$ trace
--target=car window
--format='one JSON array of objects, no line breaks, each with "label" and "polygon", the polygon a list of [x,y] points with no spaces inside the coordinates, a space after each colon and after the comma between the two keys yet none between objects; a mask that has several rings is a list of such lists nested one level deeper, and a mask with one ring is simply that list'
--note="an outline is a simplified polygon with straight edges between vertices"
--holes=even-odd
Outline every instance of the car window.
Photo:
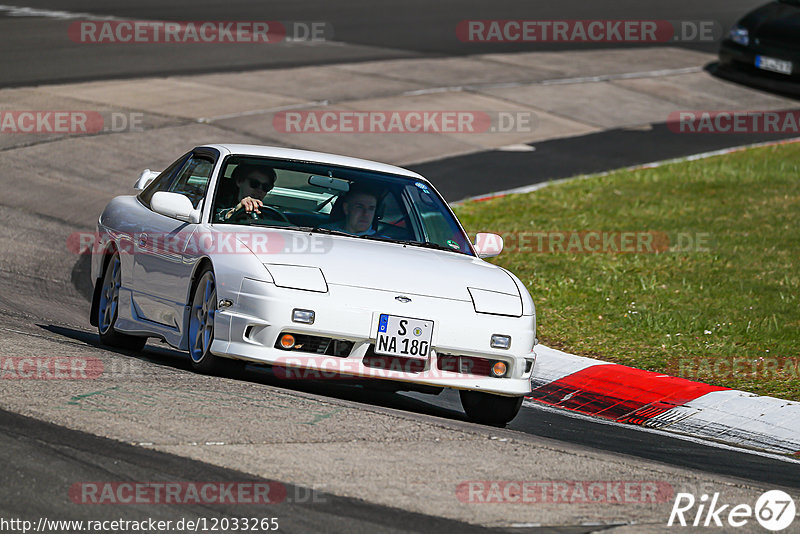
[{"label": "car window", "polygon": [[330,198],[334,195],[331,191],[319,188],[308,183],[309,174],[305,172],[300,172],[283,169],[276,169],[276,184],[263,200],[270,205],[292,210],[302,210],[329,213],[331,208]]},{"label": "car window", "polygon": [[421,233],[412,226],[407,207],[402,200],[396,191],[390,190],[381,200],[378,209],[377,217],[378,221],[377,230],[378,234],[383,235],[401,240],[416,240]]},{"label": "car window", "polygon": [[[258,184],[263,182],[265,178],[273,173],[277,174],[277,170],[270,165],[265,164],[263,160],[259,158],[233,157],[228,159],[221,171],[216,190],[212,213],[212,221],[219,222],[227,220],[226,215],[246,196],[263,201],[265,192],[261,189],[254,190],[247,175],[237,180],[236,176],[237,170],[243,171],[242,166],[249,168],[248,174],[255,169],[257,174],[253,183]],[[282,172],[284,182],[289,182],[287,175]]]},{"label": "car window", "polygon": [[470,249],[466,237],[454,218],[450,216],[441,199],[437,196],[422,182],[417,182],[406,187],[406,193],[411,197],[411,204],[414,208],[412,213],[420,218],[420,225],[424,233],[424,240],[450,249],[462,251]]},{"label": "car window", "polygon": [[[341,234],[358,238],[400,242],[406,245],[416,245],[470,255],[474,255],[466,235],[445,202],[425,181],[411,177],[361,169],[298,161],[275,160],[250,156],[233,155],[227,158],[223,164],[212,210],[212,223],[290,228],[300,228],[306,231]],[[258,214],[234,209],[245,195],[263,202]],[[271,189],[262,189],[263,180],[247,178],[256,168],[261,175],[275,175]],[[374,197],[374,212],[364,209],[360,197]]]},{"label": "car window", "polygon": [[174,162],[158,175],[138,196],[139,200],[144,204],[149,207],[153,194],[158,191],[167,191],[175,175],[182,167],[188,159],[191,153],[187,153]]},{"label": "car window", "polygon": [[185,195],[190,199],[195,209],[198,208],[205,195],[213,168],[213,162],[205,158],[195,156],[183,167],[167,191]]}]

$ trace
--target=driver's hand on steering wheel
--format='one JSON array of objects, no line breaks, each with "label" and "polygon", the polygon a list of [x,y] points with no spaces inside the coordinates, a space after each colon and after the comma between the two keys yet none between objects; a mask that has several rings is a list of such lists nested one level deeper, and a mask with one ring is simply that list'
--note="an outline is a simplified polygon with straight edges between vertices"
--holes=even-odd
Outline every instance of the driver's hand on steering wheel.
[{"label": "driver's hand on steering wheel", "polygon": [[263,206],[263,202],[259,199],[256,199],[248,196],[243,198],[235,207],[226,214],[226,219],[230,217],[233,213],[242,208],[244,208],[245,212],[248,213],[254,212],[260,214],[259,207]]}]

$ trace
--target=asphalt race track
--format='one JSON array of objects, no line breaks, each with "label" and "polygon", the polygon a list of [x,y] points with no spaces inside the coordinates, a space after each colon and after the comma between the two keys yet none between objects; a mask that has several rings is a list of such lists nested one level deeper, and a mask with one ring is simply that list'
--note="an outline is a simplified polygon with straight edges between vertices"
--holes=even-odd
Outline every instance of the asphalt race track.
[{"label": "asphalt race track", "polygon": [[[432,180],[449,202],[562,178],[645,164],[738,146],[767,142],[793,137],[785,134],[733,134],[725,136],[702,134],[683,136],[671,134],[666,124],[655,124],[650,130],[618,129],[563,139],[558,139],[530,144],[535,150],[515,152],[492,151],[446,158],[409,167]],[[637,151],[625,150],[636,145]],[[583,154],[582,158],[575,158],[573,154]]]},{"label": "asphalt race track", "polygon": [[[210,482],[235,480],[255,484],[272,482],[184,458],[129,445],[66,429],[0,410],[0,446],[4,452],[3,497],[0,514],[34,520],[40,517],[81,519],[72,513],[74,506],[62,490],[64,480],[96,480],[112,476],[121,481],[145,480],[178,481],[189,479]],[[469,533],[485,532],[489,529],[450,520],[416,514],[292,486],[280,484],[284,490],[275,501],[260,508],[259,513],[262,517],[279,516],[280,530],[288,532],[318,531],[323,524],[326,532],[355,532],[367,534],[378,531],[419,532],[438,532],[442,529],[451,529]],[[148,517],[157,521],[178,520],[194,521],[213,516],[252,517],[252,507],[226,504],[165,505],[157,503],[150,505],[120,506],[91,510],[85,518],[102,521]]]},{"label": "asphalt race track", "polygon": [[[113,371],[95,384],[60,381],[38,384],[1,380],[0,439],[0,517],[70,519],[159,518],[169,520],[222,516],[279,516],[283,532],[480,532],[485,524],[516,532],[593,532],[623,524],[619,532],[660,532],[671,503],[663,503],[645,524],[633,527],[622,511],[600,506],[578,512],[562,509],[530,510],[531,521],[515,520],[512,528],[484,509],[469,518],[433,499],[426,507],[413,499],[447,475],[447,482],[494,476],[494,458],[475,455],[512,443],[507,455],[531,462],[516,477],[537,480],[591,480],[648,476],[694,487],[708,487],[750,497],[777,486],[800,489],[800,462],[573,416],[528,404],[505,430],[468,423],[452,391],[437,396],[377,391],[354,384],[286,382],[274,377],[269,369],[252,366],[236,377],[201,377],[190,372],[187,357],[154,341],[136,355],[102,348],[88,320],[90,287],[88,256],[75,256],[64,247],[65,235],[89,228],[108,199],[127,190],[153,146],[97,139],[96,144],[54,161],[46,143],[0,151],[3,190],[0,205],[0,355],[64,355],[97,359]],[[333,2],[139,2],[25,1],[25,7],[147,20],[319,20],[331,23],[336,43],[285,45],[269,55],[245,47],[232,50],[221,45],[197,45],[197,49],[151,45],[122,45],[92,49],[56,38],[72,20],[50,16],[12,16],[0,5],[0,87],[164,74],[214,72],[398,58],[520,51],[523,45],[479,45],[466,49],[454,36],[454,25],[466,18],[526,18],[535,4],[537,18],[640,18],[715,20],[726,28],[742,13],[761,2],[536,2],[352,2],[343,7]],[[430,177],[450,201],[531,184],[519,169],[535,169],[534,182],[773,139],[781,136],[667,136],[663,124],[649,131],[619,130],[533,144],[530,152],[485,152],[408,166]],[[80,506],[69,499],[69,488],[80,481],[277,481],[286,487],[287,501],[263,507],[218,504]],[[462,465],[464,472],[454,476],[434,461],[438,454],[442,465]],[[686,44],[712,52],[714,44]],[[155,163],[167,162],[174,154],[160,154]],[[591,156],[579,160],[569,155],[591,151]],[[632,154],[618,147],[646,147]]]},{"label": "asphalt race track", "polygon": [[[115,0],[106,2],[27,0],[24,7],[141,20],[185,21],[190,20],[230,21],[245,20],[296,21],[322,21],[330,25],[335,43],[280,45],[274,53],[265,54],[262,48],[231,45],[200,44],[198,50],[159,45],[121,44],[101,47],[70,42],[60,39],[74,19],[4,16],[0,4],[0,28],[4,52],[0,60],[0,87],[162,74],[197,73],[322,64],[392,58],[531,51],[531,43],[470,43],[467,47],[456,38],[456,25],[463,20],[538,18],[543,19],[628,19],[710,21],[725,32],[739,16],[761,2],[750,0],[695,2],[691,0],[627,2],[608,0],[593,2],[570,0],[557,3],[538,1],[507,0],[496,2],[445,0],[433,3],[424,0],[359,2],[329,2],[325,0],[263,3],[240,0],[229,2],[172,2]],[[536,50],[588,49],[587,44],[537,43]],[[712,52],[716,50],[715,42],[668,43]]]}]

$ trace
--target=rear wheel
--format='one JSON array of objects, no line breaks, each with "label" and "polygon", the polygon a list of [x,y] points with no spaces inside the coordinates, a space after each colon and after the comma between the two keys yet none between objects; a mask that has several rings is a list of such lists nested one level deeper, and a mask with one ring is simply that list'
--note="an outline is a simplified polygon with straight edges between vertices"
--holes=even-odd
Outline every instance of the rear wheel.
[{"label": "rear wheel", "polygon": [[475,391],[460,390],[460,396],[462,405],[469,419],[478,423],[496,426],[503,426],[512,420],[516,416],[520,409],[524,397],[508,397]]},{"label": "rear wheel", "polygon": [[128,335],[116,331],[114,327],[118,317],[119,297],[119,292],[121,285],[121,262],[119,253],[115,252],[107,264],[101,284],[97,318],[98,331],[101,343],[108,346],[136,351],[141,351],[147,341],[146,337]]},{"label": "rear wheel", "polygon": [[220,374],[224,372],[232,373],[244,369],[244,362],[220,357],[211,353],[211,348],[214,338],[214,323],[217,311],[217,297],[214,273],[210,266],[206,266],[201,272],[194,290],[191,305],[189,324],[189,350],[191,358],[191,364],[194,370],[206,374]]}]

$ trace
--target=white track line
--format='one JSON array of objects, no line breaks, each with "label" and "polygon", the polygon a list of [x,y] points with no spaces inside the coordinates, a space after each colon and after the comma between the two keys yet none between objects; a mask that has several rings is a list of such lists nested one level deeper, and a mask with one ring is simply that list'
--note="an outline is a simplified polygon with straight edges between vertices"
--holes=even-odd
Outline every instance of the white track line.
[{"label": "white track line", "polygon": [[4,12],[11,17],[29,17],[50,18],[64,20],[84,19],[89,20],[125,20],[118,17],[110,16],[98,15],[82,12],[74,12],[51,10],[9,5],[0,5],[0,12]]},{"label": "white track line", "polygon": [[703,72],[703,66],[690,67],[671,69],[665,69],[626,73],[580,77],[546,80],[538,83],[542,85],[557,85],[570,84],[593,83],[607,81],[628,79],[647,78],[671,76]]},{"label": "white track line", "polygon": [[248,116],[271,113],[288,110],[315,107],[322,107],[327,106],[331,103],[327,100],[322,100],[320,101],[315,101],[268,108],[231,113],[207,118],[203,117],[196,119],[196,122],[203,123],[211,123],[216,121]]},{"label": "white track line", "polygon": [[560,78],[528,82],[494,82],[490,83],[435,87],[408,91],[401,93],[401,96],[414,96],[447,92],[478,91],[487,89],[508,88],[539,85],[558,85],[592,83],[617,80],[660,77],[702,72],[704,67],[698,66],[691,67],[622,73],[597,75],[584,77]]}]

